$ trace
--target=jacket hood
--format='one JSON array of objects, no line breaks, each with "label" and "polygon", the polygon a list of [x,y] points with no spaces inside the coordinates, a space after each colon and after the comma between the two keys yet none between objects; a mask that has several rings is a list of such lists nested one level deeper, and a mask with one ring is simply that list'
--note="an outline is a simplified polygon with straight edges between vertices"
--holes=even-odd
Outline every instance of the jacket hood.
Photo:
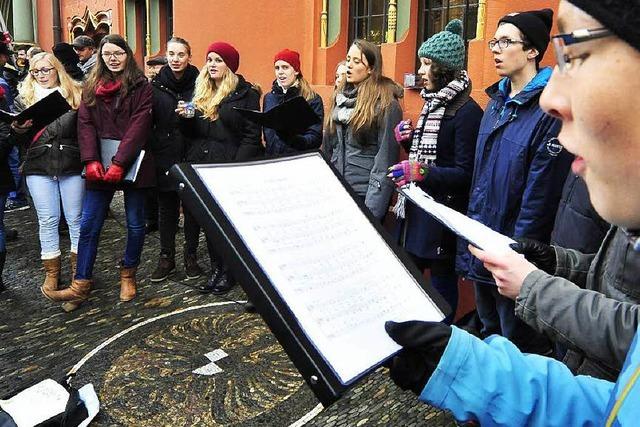
[{"label": "jacket hood", "polygon": [[549,67],[545,67],[540,69],[534,78],[524,87],[522,91],[513,98],[509,99],[510,83],[511,83],[510,79],[506,77],[489,87],[486,91],[487,95],[493,99],[506,100],[505,103],[514,102],[521,105],[526,103],[540,93],[546,86],[552,74],[552,69]]},{"label": "jacket hood", "polygon": [[157,76],[153,79],[152,83],[156,86],[164,87],[176,93],[183,93],[190,90],[193,90],[197,78],[199,74],[198,68],[190,64],[189,63],[181,79],[177,79],[171,69],[168,65],[163,66]]}]

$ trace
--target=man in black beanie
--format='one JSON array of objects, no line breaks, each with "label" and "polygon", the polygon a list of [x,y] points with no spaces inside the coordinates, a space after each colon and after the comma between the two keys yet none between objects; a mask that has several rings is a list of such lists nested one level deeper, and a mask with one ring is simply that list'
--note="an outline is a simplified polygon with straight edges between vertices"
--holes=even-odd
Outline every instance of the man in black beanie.
[{"label": "man in black beanie", "polygon": [[[561,125],[558,120],[544,114],[539,105],[539,98],[552,73],[551,67],[538,68],[549,43],[553,11],[548,9],[507,14],[501,18],[493,38],[488,44],[493,55],[496,71],[501,80],[488,88],[486,92],[490,99],[482,119],[476,147],[476,157],[467,216],[502,234],[514,238],[526,238],[548,243],[551,233],[564,182],[568,173],[571,156],[555,141]],[[478,259],[463,246],[456,261],[456,270],[474,283],[477,312],[482,324],[482,336],[497,334],[508,338],[524,352],[547,355],[552,352],[552,343],[516,316],[514,301],[499,293],[494,279]]]},{"label": "man in black beanie", "polygon": [[[450,410],[458,420],[476,420],[482,425],[537,426],[635,426],[640,418],[640,327],[628,348],[625,364],[615,383],[581,375],[575,376],[560,361],[540,356],[523,354],[509,341],[495,336],[482,341],[462,330],[439,323],[414,321],[401,323],[387,322],[387,333],[404,348],[391,362],[391,377],[402,388],[411,389],[429,404]],[[558,65],[541,98],[541,104],[547,113],[563,121],[558,139],[575,157],[572,170],[586,180],[593,206],[606,221],[626,229],[631,246],[640,252],[640,193],[636,190],[640,177],[640,123],[637,119],[637,107],[640,100],[640,79],[633,78],[640,66],[640,4],[638,0],[560,0],[558,26],[561,34],[554,37]],[[523,279],[540,271],[521,256],[513,252],[497,254],[473,249],[475,253],[491,271],[501,290],[509,282]],[[627,312],[638,311],[638,305],[603,298],[597,305]],[[601,345],[614,345],[607,341]]]}]

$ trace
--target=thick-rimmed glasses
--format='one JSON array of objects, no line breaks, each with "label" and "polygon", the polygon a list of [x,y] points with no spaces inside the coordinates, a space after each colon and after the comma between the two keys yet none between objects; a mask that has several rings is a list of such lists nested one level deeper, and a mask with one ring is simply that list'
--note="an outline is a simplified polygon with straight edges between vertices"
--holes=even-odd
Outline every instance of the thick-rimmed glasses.
[{"label": "thick-rimmed glasses", "polygon": [[117,52],[102,52],[101,55],[104,59],[108,59],[112,57],[114,57],[117,59],[121,59],[127,53],[124,51],[119,51]]},{"label": "thick-rimmed glasses", "polygon": [[514,44],[524,44],[524,41],[520,40],[514,40],[506,38],[502,38],[504,39],[493,39],[488,42],[488,46],[490,50],[493,50],[497,45],[499,49],[501,51],[505,49]]},{"label": "thick-rimmed glasses", "polygon": [[50,73],[54,68],[52,66],[51,68],[47,68],[35,69],[29,71],[29,72],[33,77],[37,77],[40,73],[41,74],[44,76],[48,76]]},{"label": "thick-rimmed glasses", "polygon": [[611,31],[603,27],[602,28],[588,29],[582,29],[569,33],[559,34],[552,37],[553,44],[558,68],[561,73],[565,73],[571,66],[573,60],[586,58],[586,54],[573,56],[570,56],[565,53],[565,47],[575,44],[606,37],[613,35]]}]

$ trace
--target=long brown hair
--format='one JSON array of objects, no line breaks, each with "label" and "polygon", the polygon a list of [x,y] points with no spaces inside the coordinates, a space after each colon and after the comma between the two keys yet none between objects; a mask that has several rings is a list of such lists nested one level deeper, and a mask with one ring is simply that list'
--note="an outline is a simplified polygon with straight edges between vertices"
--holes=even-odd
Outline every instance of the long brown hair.
[{"label": "long brown hair", "polygon": [[[83,95],[83,102],[90,106],[95,105],[96,99],[96,89],[101,83],[119,80],[123,83],[120,91],[122,97],[126,96],[131,89],[141,78],[145,78],[143,72],[138,66],[135,60],[132,50],[122,36],[115,34],[110,34],[103,37],[98,47],[96,64],[90,73],[85,84]],[[107,42],[118,46],[126,52],[127,56],[124,70],[120,73],[116,75],[109,70],[102,56],[103,47]]]},{"label": "long brown hair", "polygon": [[[391,79],[382,75],[382,58],[379,46],[365,40],[357,39],[351,44],[358,48],[370,67],[371,72],[367,78],[358,85],[358,92],[353,113],[349,122],[353,132],[357,133],[361,130],[371,128],[382,112],[396,99],[402,97],[403,89]],[[346,78],[334,92],[331,102],[331,112],[325,117],[325,129],[332,135],[335,131],[335,124],[333,120],[333,112],[336,107],[336,95],[344,90],[346,84]]]}]

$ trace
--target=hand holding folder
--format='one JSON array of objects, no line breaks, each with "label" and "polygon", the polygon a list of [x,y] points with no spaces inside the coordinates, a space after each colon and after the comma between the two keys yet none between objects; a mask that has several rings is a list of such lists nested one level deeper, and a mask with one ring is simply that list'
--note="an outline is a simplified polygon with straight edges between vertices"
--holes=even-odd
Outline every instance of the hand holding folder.
[{"label": "hand holding folder", "polygon": [[303,132],[311,126],[320,122],[320,119],[312,108],[303,97],[297,96],[280,104],[269,110],[264,112],[236,107],[234,108],[248,119],[264,127],[270,128],[286,134],[298,134]]},{"label": "hand holding folder", "polygon": [[0,110],[0,120],[9,123],[16,122],[23,123],[30,119],[32,122],[31,128],[37,130],[44,128],[71,109],[71,107],[59,91],[55,91],[34,104],[28,108],[19,113],[13,113]]}]

